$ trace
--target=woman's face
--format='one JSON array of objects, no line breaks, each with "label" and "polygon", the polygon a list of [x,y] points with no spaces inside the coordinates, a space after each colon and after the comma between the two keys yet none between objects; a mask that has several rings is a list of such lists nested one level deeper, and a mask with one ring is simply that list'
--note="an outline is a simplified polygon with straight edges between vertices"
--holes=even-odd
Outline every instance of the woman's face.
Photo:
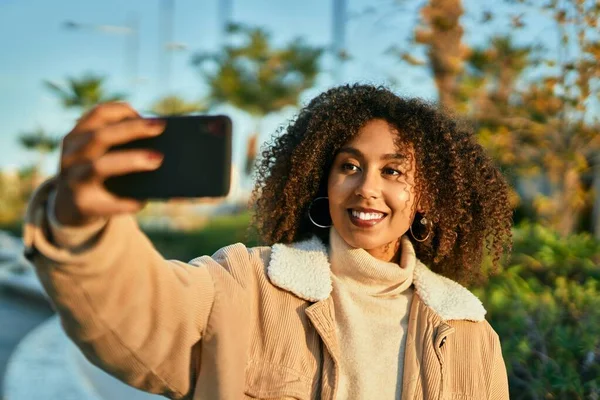
[{"label": "woman's face", "polygon": [[352,247],[365,249],[373,256],[386,261],[395,260],[399,246],[399,239],[408,230],[413,218],[416,194],[414,186],[415,167],[414,152],[411,148],[398,149],[395,143],[397,132],[385,120],[375,119],[363,126],[356,137],[341,148],[336,156],[328,177],[328,192],[330,213],[334,227],[343,239]]}]

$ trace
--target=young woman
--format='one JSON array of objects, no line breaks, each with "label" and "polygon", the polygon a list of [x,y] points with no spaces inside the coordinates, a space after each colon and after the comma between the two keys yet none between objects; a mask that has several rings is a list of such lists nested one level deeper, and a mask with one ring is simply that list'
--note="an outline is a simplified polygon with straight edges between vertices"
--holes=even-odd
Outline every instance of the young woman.
[{"label": "young woman", "polygon": [[511,243],[511,217],[506,182],[468,130],[436,108],[419,100],[403,99],[380,87],[357,85],[332,89],[312,100],[262,154],[255,193],[255,226],[266,246],[250,248],[238,243],[187,263],[163,260],[131,216],[143,205],[131,200],[115,198],[101,184],[108,176],[158,168],[161,155],[133,150],[106,153],[112,145],[162,133],[163,125],[141,119],[133,109],[122,103],[101,105],[85,116],[64,139],[60,174],[40,188],[30,203],[25,234],[27,252],[59,313],[66,332],[92,362],[132,386],[175,399],[508,399],[507,376],[498,337],[484,318],[485,311],[480,301],[459,283],[481,277],[482,259],[488,252],[494,266]]}]

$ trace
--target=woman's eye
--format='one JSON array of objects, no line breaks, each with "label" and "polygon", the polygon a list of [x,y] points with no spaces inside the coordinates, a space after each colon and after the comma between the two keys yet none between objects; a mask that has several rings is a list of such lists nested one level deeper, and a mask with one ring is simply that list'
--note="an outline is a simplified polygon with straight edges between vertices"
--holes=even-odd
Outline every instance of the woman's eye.
[{"label": "woman's eye", "polygon": [[346,163],[342,164],[342,169],[345,171],[356,171],[360,169],[358,166],[350,163]]},{"label": "woman's eye", "polygon": [[391,175],[397,176],[402,175],[402,172],[399,170],[392,168],[384,168],[383,172],[386,174]]}]

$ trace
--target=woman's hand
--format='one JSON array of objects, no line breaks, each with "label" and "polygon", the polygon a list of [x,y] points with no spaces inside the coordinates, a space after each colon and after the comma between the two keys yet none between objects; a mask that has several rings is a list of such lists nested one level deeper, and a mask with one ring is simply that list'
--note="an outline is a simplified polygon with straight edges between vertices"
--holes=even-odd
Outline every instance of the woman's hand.
[{"label": "woman's hand", "polygon": [[165,130],[164,122],[159,120],[144,120],[132,107],[125,103],[107,103],[96,107],[81,118],[72,131],[63,138],[59,175],[57,181],[57,192],[55,214],[58,221],[64,225],[76,226],[90,223],[98,219],[124,213],[135,213],[143,207],[144,203],[133,199],[120,198],[105,189],[104,182],[108,177],[136,172],[155,170],[161,165],[163,158],[161,154],[148,150],[123,150],[107,152],[111,147],[138,139],[160,135]]}]

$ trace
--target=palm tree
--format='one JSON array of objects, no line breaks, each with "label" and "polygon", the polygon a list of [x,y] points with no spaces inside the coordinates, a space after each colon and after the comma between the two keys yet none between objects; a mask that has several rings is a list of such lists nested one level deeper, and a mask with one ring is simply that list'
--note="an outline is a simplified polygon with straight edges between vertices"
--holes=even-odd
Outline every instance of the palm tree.
[{"label": "palm tree", "polygon": [[31,132],[26,132],[22,133],[19,137],[19,142],[25,149],[29,150],[33,150],[38,152],[43,155],[53,152],[57,148],[60,143],[59,139],[49,136],[43,128],[38,128]]},{"label": "palm tree", "polygon": [[[220,51],[216,53],[199,53],[194,57],[193,64],[197,66],[208,84],[210,92],[208,98],[211,105],[227,103],[253,116],[256,121],[257,130],[261,119],[272,112],[276,112],[288,106],[297,106],[302,92],[313,86],[319,70],[319,59],[323,52],[322,48],[308,45],[298,38],[281,48],[274,48],[267,32],[262,29],[231,23],[228,28],[228,34],[237,40],[233,40]],[[255,154],[256,138],[248,140],[248,155]],[[255,131],[252,135],[259,135]]]},{"label": "palm tree", "polygon": [[177,95],[170,95],[160,99],[152,106],[150,111],[157,116],[169,116],[182,115],[206,111],[208,107],[201,101],[189,101]]},{"label": "palm tree", "polygon": [[67,78],[67,83],[63,86],[50,81],[45,81],[44,84],[50,91],[58,97],[64,107],[68,109],[74,108],[82,111],[86,111],[98,104],[106,102],[123,100],[126,96],[122,93],[107,93],[105,87],[105,77],[93,74],[87,74],[77,78],[71,77]]},{"label": "palm tree", "polygon": [[319,71],[318,61],[324,49],[307,45],[300,39],[296,39],[281,49],[273,48],[268,33],[262,29],[234,24],[230,24],[228,31],[230,35],[242,38],[242,44],[225,46],[219,53],[201,53],[196,55],[193,62],[200,70],[206,79],[210,90],[209,98],[212,104],[228,103],[255,116],[262,117],[272,112],[278,111],[287,106],[296,106],[301,93],[312,86]]},{"label": "palm tree", "polygon": [[21,133],[18,138],[20,145],[27,150],[37,152],[38,156],[37,162],[35,164],[31,169],[31,173],[29,174],[31,186],[30,189],[35,188],[39,182],[43,165],[47,155],[55,151],[60,146],[60,139],[50,136],[43,128],[38,128],[34,131]]}]

